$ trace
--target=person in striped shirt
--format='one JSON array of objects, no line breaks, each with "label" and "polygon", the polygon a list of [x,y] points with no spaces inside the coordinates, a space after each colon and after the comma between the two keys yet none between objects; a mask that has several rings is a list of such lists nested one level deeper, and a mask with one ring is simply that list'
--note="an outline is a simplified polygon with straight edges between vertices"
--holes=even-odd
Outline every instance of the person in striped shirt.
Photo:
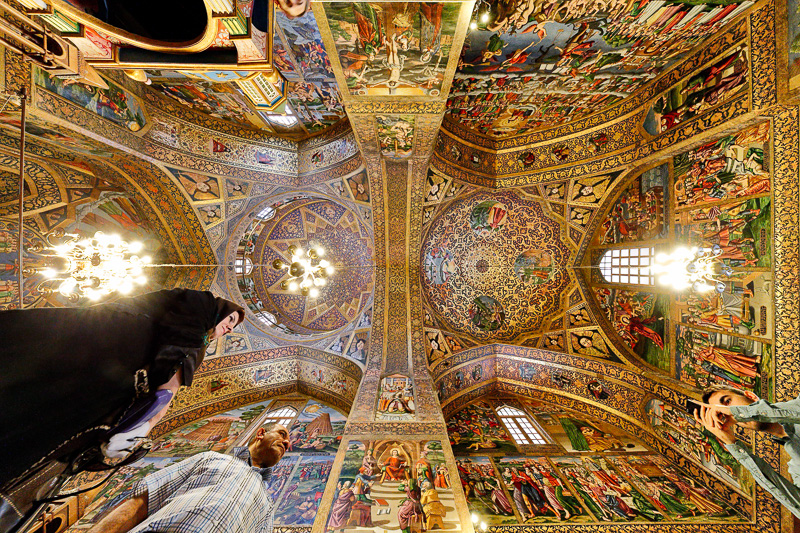
[{"label": "person in striped shirt", "polygon": [[234,448],[232,456],[213,452],[200,453],[147,476],[135,486],[132,495],[92,528],[88,533],[143,533],[147,532],[170,533],[195,533],[217,531],[229,533],[272,533],[274,503],[267,491],[273,467],[283,456],[289,445],[288,429],[279,424],[271,424],[259,428],[246,447]]}]

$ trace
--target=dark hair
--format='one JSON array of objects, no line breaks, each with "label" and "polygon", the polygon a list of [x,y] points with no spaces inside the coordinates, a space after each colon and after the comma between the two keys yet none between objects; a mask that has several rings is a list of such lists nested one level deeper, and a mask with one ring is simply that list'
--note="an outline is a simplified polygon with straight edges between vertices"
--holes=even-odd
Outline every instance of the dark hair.
[{"label": "dark hair", "polygon": [[711,396],[717,392],[727,392],[735,394],[742,396],[745,396],[745,392],[740,389],[728,385],[720,384],[716,384],[707,388],[704,392],[702,396],[702,401],[704,404],[708,404]]}]

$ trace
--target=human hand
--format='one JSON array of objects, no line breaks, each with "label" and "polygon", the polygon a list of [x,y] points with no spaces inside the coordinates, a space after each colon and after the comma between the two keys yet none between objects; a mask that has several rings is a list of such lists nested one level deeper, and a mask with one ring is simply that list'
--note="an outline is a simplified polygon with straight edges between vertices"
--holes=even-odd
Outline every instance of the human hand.
[{"label": "human hand", "polygon": [[734,444],[736,441],[733,431],[733,427],[735,421],[726,407],[728,414],[724,413],[716,406],[701,405],[700,410],[694,412],[695,421],[710,431],[721,444]]}]

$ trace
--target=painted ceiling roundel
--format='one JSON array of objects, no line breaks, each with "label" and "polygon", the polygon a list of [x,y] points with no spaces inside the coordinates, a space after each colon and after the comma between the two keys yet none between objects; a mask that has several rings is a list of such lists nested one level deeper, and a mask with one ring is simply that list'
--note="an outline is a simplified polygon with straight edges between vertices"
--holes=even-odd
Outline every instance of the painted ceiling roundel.
[{"label": "painted ceiling roundel", "polygon": [[510,340],[541,328],[545,317],[560,307],[560,298],[570,282],[565,266],[571,252],[562,240],[559,224],[548,217],[539,202],[521,197],[513,191],[495,192],[486,191],[454,202],[432,223],[422,248],[422,283],[430,305],[451,328],[480,340]]},{"label": "painted ceiling roundel", "polygon": [[[273,315],[277,325],[288,332],[304,335],[324,334],[342,328],[359,315],[372,294],[374,253],[371,233],[352,210],[334,201],[320,198],[306,198],[262,209],[256,217],[263,216],[264,224],[257,224],[243,243],[250,250],[253,264],[262,266],[253,268],[251,274],[239,282],[239,288],[252,311],[254,305],[261,311]],[[325,250],[324,258],[334,266],[335,272],[320,289],[319,297],[303,296],[297,291],[281,289],[281,282],[288,277],[287,270],[275,270],[270,264],[277,258],[289,264],[291,256],[287,249],[292,245],[305,249],[310,246],[321,247]]]}]

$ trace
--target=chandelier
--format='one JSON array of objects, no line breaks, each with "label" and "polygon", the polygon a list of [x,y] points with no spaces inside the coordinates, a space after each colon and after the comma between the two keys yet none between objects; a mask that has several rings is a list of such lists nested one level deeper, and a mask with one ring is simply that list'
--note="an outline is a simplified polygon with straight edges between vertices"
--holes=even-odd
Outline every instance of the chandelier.
[{"label": "chandelier", "polygon": [[721,274],[725,276],[730,276],[734,273],[731,268],[723,263],[720,258],[723,252],[718,244],[711,247],[678,248],[669,254],[663,253],[656,255],[652,270],[661,284],[669,286],[680,292],[689,288],[698,293],[708,292],[713,290],[719,293],[723,293],[727,285],[716,277]]},{"label": "chandelier", "polygon": [[[46,294],[52,294],[57,292],[73,301],[83,297],[96,301],[114,292],[128,294],[138,285],[144,285],[148,280],[143,274],[144,269],[151,261],[149,255],[141,258],[136,254],[144,248],[141,242],[128,243],[116,234],[108,235],[101,231],[97,231],[92,238],[83,238],[77,234],[65,233],[60,229],[45,236],[49,247],[38,246],[30,249],[49,258],[49,267],[40,271],[45,278],[40,284],[38,290]],[[53,239],[67,238],[56,245]]]},{"label": "chandelier", "polygon": [[288,270],[288,277],[281,282],[280,286],[282,290],[295,291],[299,290],[303,296],[317,297],[319,293],[318,287],[325,286],[328,277],[334,273],[334,267],[326,260],[320,258],[325,255],[325,251],[322,247],[309,245],[307,251],[292,244],[287,250],[291,257],[291,263],[287,264],[282,259],[275,259],[272,263],[272,267],[276,270]]}]

